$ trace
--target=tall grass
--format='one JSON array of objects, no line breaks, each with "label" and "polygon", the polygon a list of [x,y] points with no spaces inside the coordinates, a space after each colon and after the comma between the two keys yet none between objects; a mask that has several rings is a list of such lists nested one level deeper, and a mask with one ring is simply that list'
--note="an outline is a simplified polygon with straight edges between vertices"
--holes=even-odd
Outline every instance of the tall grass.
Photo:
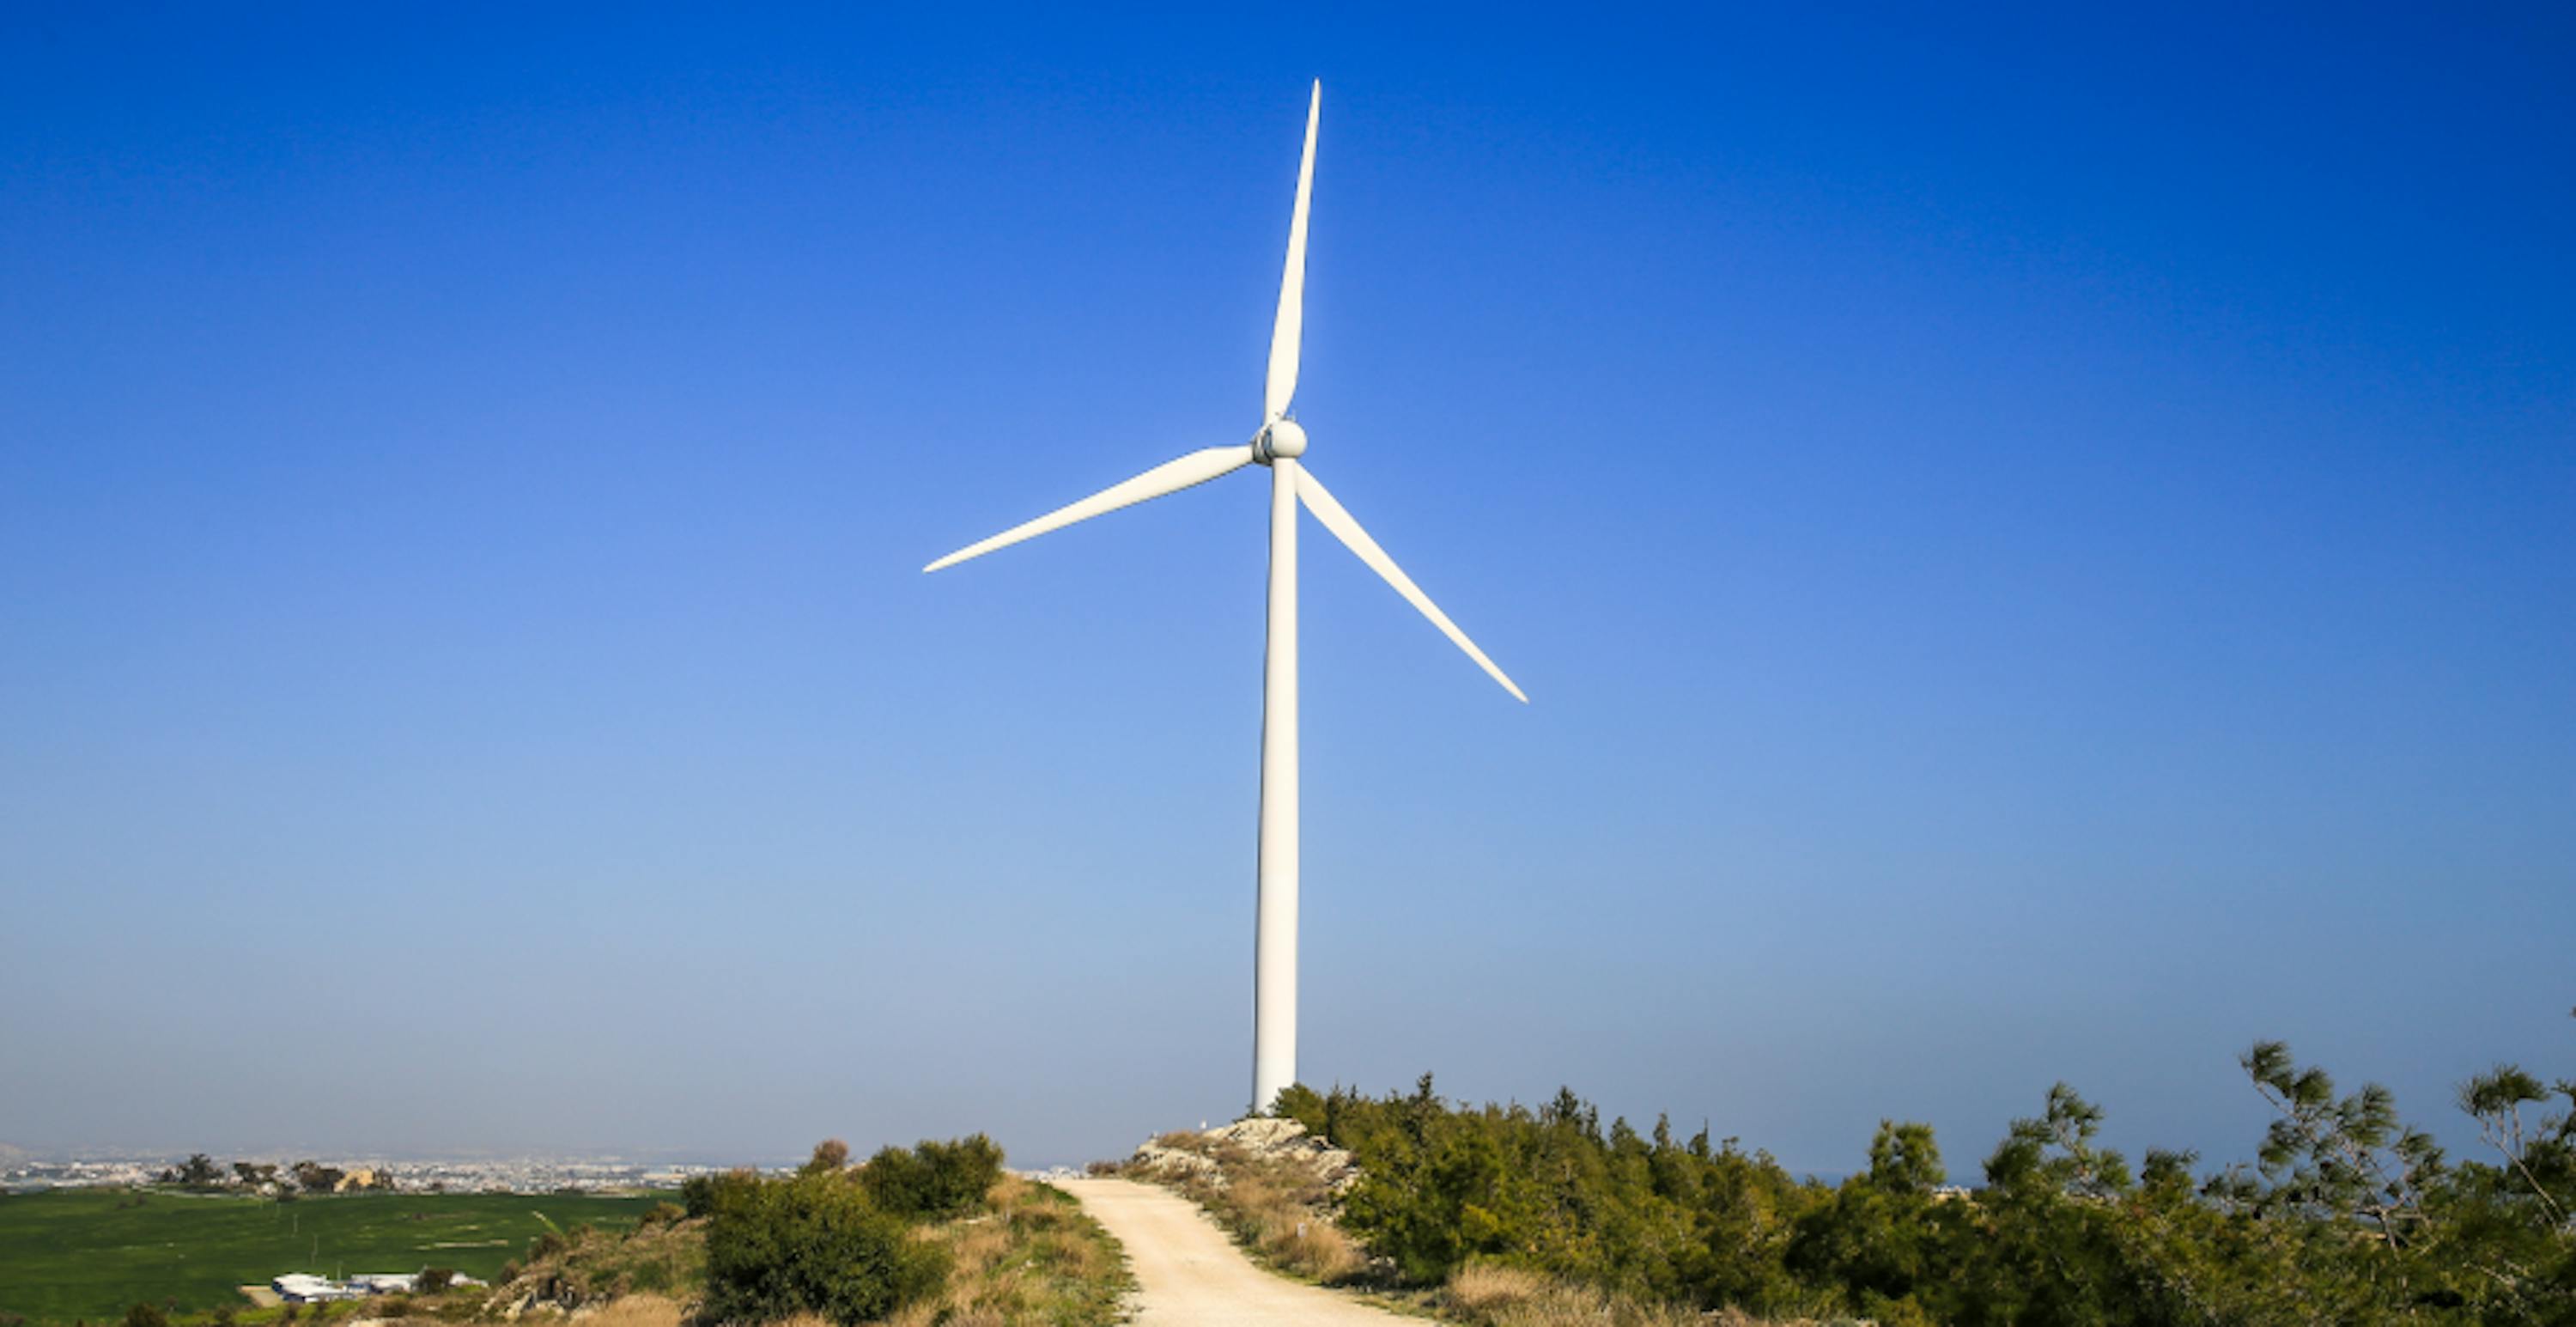
[{"label": "tall grass", "polygon": [[1436,1304],[1457,1319],[1481,1327],[1649,1327],[1703,1327],[1706,1320],[1691,1310],[1650,1304],[1559,1281],[1527,1269],[1483,1263],[1469,1263],[1453,1273]]},{"label": "tall grass", "polygon": [[888,1321],[890,1327],[1003,1327],[1009,1324],[1040,1323],[1066,1327],[1107,1327],[1118,1320],[1118,1300],[1131,1282],[1116,1242],[1063,1192],[1007,1174],[989,1189],[984,1214],[922,1231],[918,1237],[943,1243],[952,1259],[949,1281],[941,1294],[903,1309]]},{"label": "tall grass", "polygon": [[657,1294],[635,1294],[616,1299],[582,1316],[583,1327],[681,1327],[687,1317],[687,1308],[677,1300]]}]

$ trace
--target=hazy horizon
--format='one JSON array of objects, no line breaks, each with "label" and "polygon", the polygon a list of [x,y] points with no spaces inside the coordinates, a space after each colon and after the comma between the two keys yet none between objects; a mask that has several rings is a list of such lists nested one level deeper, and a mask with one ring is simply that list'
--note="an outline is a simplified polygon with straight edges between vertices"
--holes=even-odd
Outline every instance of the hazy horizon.
[{"label": "hazy horizon", "polygon": [[2576,1074],[2576,257],[2576,101],[2565,12],[1835,14],[1078,16],[1061,12],[357,11],[20,9],[0,23],[0,966],[0,1141],[436,1152],[629,1148],[768,1157],[987,1131],[1031,1166],[1121,1154],[1151,1133],[1239,1112],[1249,1080],[1264,485],[1239,475],[925,578],[929,559],[1182,453],[1253,432],[1309,79],[1324,84],[1298,413],[1332,491],[1533,700],[1514,703],[1315,525],[1304,527],[1303,1078],[1536,1104],[1568,1084],[1612,1115],[1741,1138],[1799,1170],[1852,1170],[1881,1117],[1930,1121],[1960,1177],[2061,1078],[2106,1109],[2105,1140],[2250,1161],[2269,1116],[2234,1057],[2272,1036],[2469,1151],[2450,1087],[2502,1058]]}]

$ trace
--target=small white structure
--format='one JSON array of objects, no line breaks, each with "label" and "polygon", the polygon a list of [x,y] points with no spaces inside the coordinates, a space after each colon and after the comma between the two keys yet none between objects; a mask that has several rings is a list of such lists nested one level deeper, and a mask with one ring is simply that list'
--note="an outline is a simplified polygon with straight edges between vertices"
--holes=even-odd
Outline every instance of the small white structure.
[{"label": "small white structure", "polygon": [[271,1289],[286,1303],[324,1302],[356,1298],[364,1292],[326,1278],[304,1273],[289,1273],[273,1278]]},{"label": "small white structure", "polygon": [[349,1278],[348,1284],[351,1289],[375,1295],[411,1292],[417,1282],[417,1274],[360,1274]]}]

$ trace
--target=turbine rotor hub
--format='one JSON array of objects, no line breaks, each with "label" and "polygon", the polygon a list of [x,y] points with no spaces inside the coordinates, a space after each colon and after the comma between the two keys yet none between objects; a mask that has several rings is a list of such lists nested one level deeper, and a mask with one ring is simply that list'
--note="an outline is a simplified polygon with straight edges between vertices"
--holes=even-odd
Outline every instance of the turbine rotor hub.
[{"label": "turbine rotor hub", "polygon": [[1296,458],[1306,451],[1307,439],[1305,432],[1293,419],[1282,418],[1269,423],[1253,441],[1257,461],[1266,465],[1278,458]]}]

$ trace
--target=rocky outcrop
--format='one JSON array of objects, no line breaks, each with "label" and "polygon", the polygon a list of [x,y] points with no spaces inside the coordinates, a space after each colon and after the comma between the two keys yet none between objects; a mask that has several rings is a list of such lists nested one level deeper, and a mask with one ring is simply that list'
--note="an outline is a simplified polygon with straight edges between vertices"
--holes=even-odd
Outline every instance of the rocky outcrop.
[{"label": "rocky outcrop", "polygon": [[1252,1117],[1201,1133],[1169,1133],[1143,1144],[1130,1160],[1130,1168],[1146,1177],[1171,1182],[1202,1180],[1224,1188],[1229,1162],[1271,1162],[1295,1165],[1337,1194],[1357,1181],[1360,1172],[1352,1154],[1308,1133],[1299,1121],[1281,1118]]}]

